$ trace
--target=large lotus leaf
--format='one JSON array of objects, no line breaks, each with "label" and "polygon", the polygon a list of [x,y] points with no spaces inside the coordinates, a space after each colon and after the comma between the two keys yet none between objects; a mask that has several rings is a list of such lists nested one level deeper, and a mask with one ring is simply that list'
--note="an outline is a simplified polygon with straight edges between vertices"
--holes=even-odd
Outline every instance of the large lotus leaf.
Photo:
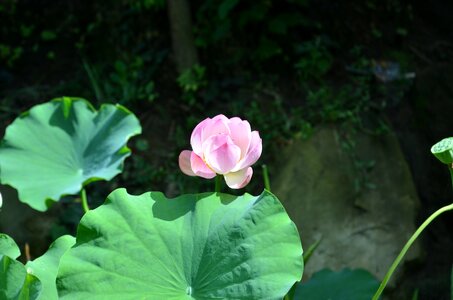
[{"label": "large lotus leaf", "polygon": [[359,269],[354,270],[346,269],[336,272],[326,269],[314,274],[310,280],[302,284],[298,284],[296,290],[294,300],[324,300],[328,299],[335,300],[370,300],[377,290],[379,286],[379,282],[367,271]]},{"label": "large lotus leaf", "polygon": [[267,192],[257,197],[246,195],[239,197],[223,194],[207,194],[185,195],[172,199],[166,199],[162,193],[152,192],[137,196],[129,195],[124,188],[111,193],[102,206],[85,214],[78,228],[76,245],[62,257],[57,282],[60,299],[126,300],[131,299],[281,299],[302,274],[302,249],[297,229],[276,197]]},{"label": "large lotus leaf", "polygon": [[62,195],[78,193],[84,184],[101,179],[109,180],[121,172],[124,159],[130,155],[130,151],[126,146],[127,141],[131,136],[141,133],[141,128],[138,120],[131,112],[119,105],[103,104],[98,112],[84,99],[64,97],[36,106],[16,119],[7,129],[3,142],[0,148],[0,158],[1,182],[15,187],[18,191],[20,200],[28,204],[35,209],[42,211],[47,210],[46,199],[57,201]]},{"label": "large lotus leaf", "polygon": [[0,234],[0,255],[4,255],[9,257],[13,259],[15,259],[20,256],[20,250],[15,242],[12,238],[5,234]]},{"label": "large lotus leaf", "polygon": [[67,235],[59,238],[53,243],[45,254],[38,258],[26,264],[27,271],[37,277],[42,282],[42,292],[39,299],[48,300],[58,300],[58,295],[55,283],[58,271],[61,256],[70,248],[75,244],[75,238],[71,236]]},{"label": "large lotus leaf", "polygon": [[4,255],[0,255],[0,299],[15,300],[32,300],[37,299],[40,295],[42,287],[38,278],[27,272],[25,267],[22,263]]}]

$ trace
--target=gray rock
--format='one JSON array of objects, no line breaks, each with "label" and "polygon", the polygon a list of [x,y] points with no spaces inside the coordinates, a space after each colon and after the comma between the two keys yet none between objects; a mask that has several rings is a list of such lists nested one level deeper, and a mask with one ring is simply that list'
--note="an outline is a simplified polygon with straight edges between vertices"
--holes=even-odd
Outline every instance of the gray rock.
[{"label": "gray rock", "polygon": [[[283,203],[298,228],[305,250],[319,239],[323,239],[305,267],[305,275],[310,276],[315,272],[327,267],[338,270],[344,267],[361,268],[368,270],[381,280],[391,264],[416,228],[414,224],[419,205],[419,201],[409,169],[396,138],[393,134],[374,136],[333,125],[317,128],[309,140],[294,140],[282,153],[278,168],[279,173],[273,180],[273,191]],[[404,260],[412,260],[420,256],[420,247],[416,242]]]}]

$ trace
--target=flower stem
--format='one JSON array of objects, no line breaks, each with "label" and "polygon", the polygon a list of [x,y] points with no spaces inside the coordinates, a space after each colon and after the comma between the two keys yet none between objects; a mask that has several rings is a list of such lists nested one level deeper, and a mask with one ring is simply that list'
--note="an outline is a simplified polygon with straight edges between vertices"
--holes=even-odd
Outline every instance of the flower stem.
[{"label": "flower stem", "polygon": [[88,205],[87,197],[86,195],[86,191],[83,187],[80,193],[81,201],[82,203],[82,207],[85,213],[89,211],[90,209]]},{"label": "flower stem", "polygon": [[449,169],[451,177],[452,185],[452,189],[453,187],[453,163]]},{"label": "flower stem", "polygon": [[265,189],[271,192],[269,176],[268,171],[267,165],[263,164],[262,167],[263,173],[263,177]]},{"label": "flower stem", "polygon": [[443,207],[439,209],[426,219],[418,228],[405,245],[393,263],[385,276],[377,291],[371,300],[378,300],[383,291],[395,270],[413,243],[418,237],[425,228],[436,218],[441,214],[445,212],[453,209],[453,203]]},{"label": "flower stem", "polygon": [[216,193],[220,193],[222,188],[222,175],[218,175],[218,173],[215,178],[215,191]]},{"label": "flower stem", "polygon": [[28,243],[25,243],[25,249],[24,249],[26,260],[27,262],[31,261],[30,247]]}]

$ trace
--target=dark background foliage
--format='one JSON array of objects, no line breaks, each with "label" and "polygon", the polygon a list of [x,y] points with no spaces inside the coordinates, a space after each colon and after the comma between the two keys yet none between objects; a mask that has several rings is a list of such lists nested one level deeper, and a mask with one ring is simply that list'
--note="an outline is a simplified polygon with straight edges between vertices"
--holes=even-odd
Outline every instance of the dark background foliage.
[{"label": "dark background foliage", "polygon": [[[169,197],[180,193],[212,189],[213,183],[181,175],[177,165],[177,157],[180,151],[189,147],[189,135],[195,124],[206,117],[221,113],[240,116],[249,120],[253,128],[259,130],[264,142],[265,150],[260,162],[271,165],[270,173],[279,171],[271,166],[281,148],[295,138],[309,138],[313,128],[323,123],[344,123],[374,136],[395,130],[408,161],[422,202],[419,221],[452,199],[448,175],[429,154],[429,147],[440,139],[451,135],[453,103],[453,33],[450,20],[453,4],[447,1],[368,0],[364,1],[288,0],[196,0],[189,3],[196,57],[189,68],[181,70],[178,66],[166,0],[108,0],[104,1],[62,0],[57,1],[3,0],[0,4],[0,120],[3,130],[18,114],[34,105],[63,95],[84,97],[97,106],[104,102],[121,103],[137,114],[144,128],[144,134],[130,142],[135,154],[126,162],[124,173],[111,182],[99,184],[89,188],[93,203],[101,203],[110,190],[123,185],[136,194],[150,189],[165,191]],[[420,299],[444,299],[448,293],[448,278],[453,260],[452,216],[444,216],[429,229],[423,240],[427,255],[423,266],[417,265],[401,284],[408,290],[420,289]],[[64,205],[58,223],[52,227],[53,236],[72,230],[83,212],[69,200]],[[261,169],[257,166],[252,184],[245,190],[257,194],[262,188]]]}]

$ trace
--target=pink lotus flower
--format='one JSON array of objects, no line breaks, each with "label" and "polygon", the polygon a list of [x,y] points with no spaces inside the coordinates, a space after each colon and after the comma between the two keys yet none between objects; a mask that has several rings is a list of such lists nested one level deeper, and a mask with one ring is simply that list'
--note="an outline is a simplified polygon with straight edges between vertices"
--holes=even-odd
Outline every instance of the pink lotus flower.
[{"label": "pink lotus flower", "polygon": [[253,173],[251,166],[259,159],[262,151],[262,141],[257,130],[252,132],[249,122],[236,117],[229,119],[223,115],[218,115],[213,118],[208,118],[199,123],[195,128],[192,133],[190,141],[193,151],[183,150],[179,156],[179,166],[183,173],[190,176],[197,176],[210,179],[219,174],[223,175],[228,186],[233,189],[237,189],[242,188],[249,183]]}]

